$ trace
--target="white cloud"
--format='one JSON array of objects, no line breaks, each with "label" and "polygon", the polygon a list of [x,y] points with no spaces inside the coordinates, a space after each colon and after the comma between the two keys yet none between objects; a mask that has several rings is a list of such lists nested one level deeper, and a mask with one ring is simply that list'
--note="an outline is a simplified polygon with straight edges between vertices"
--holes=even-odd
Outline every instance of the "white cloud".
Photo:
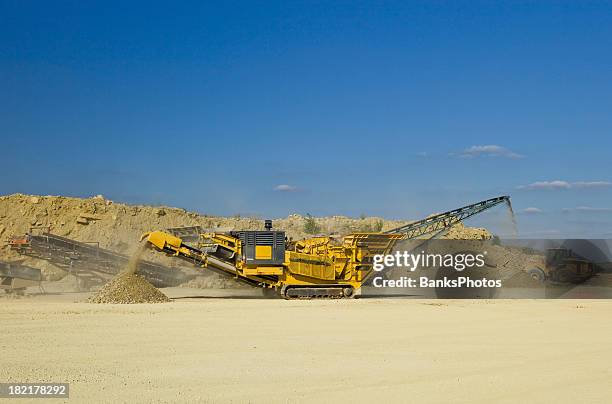
[{"label": "white cloud", "polygon": [[430,155],[426,152],[423,151],[421,152],[416,153],[416,154],[418,157],[422,157],[424,158],[429,156]]},{"label": "white cloud", "polygon": [[520,212],[527,214],[540,214],[544,212],[543,210],[535,207],[528,207],[523,210]]},{"label": "white cloud", "polygon": [[556,180],[552,181],[541,181],[532,183],[528,185],[523,185],[518,187],[518,189],[537,190],[544,189],[548,190],[567,189],[571,188],[571,184],[566,181]]},{"label": "white cloud", "polygon": [[293,192],[298,190],[298,188],[294,186],[285,184],[281,184],[274,187],[274,191],[285,192]]},{"label": "white cloud", "polygon": [[531,183],[532,184],[518,186],[517,189],[534,190],[559,190],[577,188],[577,189],[594,188],[603,188],[612,186],[612,182],[602,181],[592,181],[588,182],[584,181],[575,182],[571,182],[559,180],[554,180],[552,181],[542,181]]},{"label": "white cloud", "polygon": [[472,158],[481,156],[494,157],[501,157],[515,159],[519,159],[524,157],[524,156],[514,152],[511,150],[502,146],[496,145],[476,145],[468,148],[457,154],[459,157],[468,158]]}]

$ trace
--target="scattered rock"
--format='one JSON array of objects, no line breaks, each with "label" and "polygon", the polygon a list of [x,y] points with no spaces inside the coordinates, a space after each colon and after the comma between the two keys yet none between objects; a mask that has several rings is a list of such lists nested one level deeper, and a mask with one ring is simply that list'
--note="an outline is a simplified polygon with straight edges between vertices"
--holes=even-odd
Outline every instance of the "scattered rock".
[{"label": "scattered rock", "polygon": [[76,218],[76,223],[84,225],[88,225],[89,224],[89,220],[88,219],[81,216],[80,216]]},{"label": "scattered rock", "polygon": [[99,216],[91,214],[86,213],[82,213],[81,212],[80,217],[88,220],[100,220],[103,219]]}]

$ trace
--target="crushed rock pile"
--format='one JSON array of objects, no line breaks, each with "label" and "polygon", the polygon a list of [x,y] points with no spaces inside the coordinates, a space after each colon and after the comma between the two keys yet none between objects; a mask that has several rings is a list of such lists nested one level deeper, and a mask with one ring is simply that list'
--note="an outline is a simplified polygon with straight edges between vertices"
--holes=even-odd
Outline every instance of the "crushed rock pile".
[{"label": "crushed rock pile", "polygon": [[157,303],[170,302],[169,298],[138,274],[122,273],[106,284],[93,296],[88,301],[92,303],[131,304],[140,303]]}]

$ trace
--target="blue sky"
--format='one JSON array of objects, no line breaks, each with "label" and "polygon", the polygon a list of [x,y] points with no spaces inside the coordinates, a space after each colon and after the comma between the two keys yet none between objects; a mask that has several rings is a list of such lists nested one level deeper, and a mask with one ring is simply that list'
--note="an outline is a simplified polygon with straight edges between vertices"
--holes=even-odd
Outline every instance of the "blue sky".
[{"label": "blue sky", "polygon": [[[377,215],[393,218],[415,218],[501,194],[511,194],[523,236],[612,236],[612,110],[612,2],[441,2],[180,2],[58,2],[0,1],[0,128],[2,143],[0,194],[23,193],[87,196],[99,194],[121,202],[175,205],[207,214],[254,214],[273,218],[291,213]],[[503,213],[495,211],[470,223],[495,226]]]}]

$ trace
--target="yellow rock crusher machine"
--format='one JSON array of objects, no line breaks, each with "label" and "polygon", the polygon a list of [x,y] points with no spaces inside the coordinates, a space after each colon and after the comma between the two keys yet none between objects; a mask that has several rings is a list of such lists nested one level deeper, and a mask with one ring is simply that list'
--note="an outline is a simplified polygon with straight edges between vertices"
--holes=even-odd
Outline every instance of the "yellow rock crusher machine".
[{"label": "yellow rock crusher machine", "polygon": [[501,203],[510,203],[509,196],[501,196],[426,218],[386,232],[349,234],[337,241],[330,237],[315,237],[299,241],[287,241],[284,231],[273,230],[271,221],[265,220],[265,231],[233,231],[226,233],[202,233],[195,245],[186,243],[180,238],[167,232],[156,231],[146,233],[141,237],[154,249],[189,261],[199,266],[264,289],[264,293],[281,296],[288,299],[327,298],[343,298],[360,296],[362,286],[373,272],[372,263],[374,255],[390,253],[398,240],[436,237],[462,221]]}]

